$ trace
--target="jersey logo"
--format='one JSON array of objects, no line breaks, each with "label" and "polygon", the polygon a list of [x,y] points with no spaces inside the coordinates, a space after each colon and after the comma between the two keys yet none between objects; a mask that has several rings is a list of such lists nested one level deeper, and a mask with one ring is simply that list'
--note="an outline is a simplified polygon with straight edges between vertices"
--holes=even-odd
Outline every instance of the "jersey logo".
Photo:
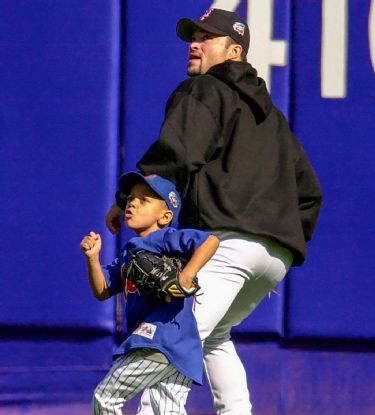
[{"label": "jersey logo", "polygon": [[155,333],[157,328],[157,326],[150,323],[144,322],[143,322],[134,330],[133,334],[137,334],[141,336],[145,337],[149,339],[153,339]]},{"label": "jersey logo", "polygon": [[136,293],[138,290],[138,288],[132,281],[128,280],[125,276],[125,266],[124,264],[121,268],[121,279],[124,292],[124,297],[126,302],[127,301],[129,292],[130,293]]}]

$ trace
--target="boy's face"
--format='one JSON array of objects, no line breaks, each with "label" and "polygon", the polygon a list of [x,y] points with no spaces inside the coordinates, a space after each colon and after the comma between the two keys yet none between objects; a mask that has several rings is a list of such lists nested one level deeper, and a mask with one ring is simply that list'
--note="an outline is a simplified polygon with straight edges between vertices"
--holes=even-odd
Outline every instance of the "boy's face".
[{"label": "boy's face", "polygon": [[138,182],[132,188],[130,194],[127,199],[127,203],[124,214],[124,220],[128,228],[135,231],[140,236],[145,236],[150,233],[160,229],[168,225],[171,221],[173,217],[173,213],[168,208],[164,200],[162,200],[145,182]]}]

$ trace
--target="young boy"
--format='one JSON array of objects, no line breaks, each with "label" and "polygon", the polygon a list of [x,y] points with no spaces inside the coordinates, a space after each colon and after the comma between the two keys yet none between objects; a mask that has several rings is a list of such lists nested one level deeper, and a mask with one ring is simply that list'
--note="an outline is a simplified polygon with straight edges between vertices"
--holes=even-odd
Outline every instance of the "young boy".
[{"label": "young boy", "polygon": [[175,299],[168,303],[163,303],[139,292],[134,284],[126,280],[124,271],[133,252],[145,250],[158,254],[183,256],[188,260],[179,277],[180,284],[187,290],[193,288],[193,280],[197,273],[215,252],[219,244],[218,238],[206,232],[188,229],[178,230],[169,226],[176,222],[181,205],[181,201],[173,183],[156,175],[146,176],[133,172],[120,176],[119,188],[123,195],[127,196],[124,220],[128,228],[136,232],[137,236],[132,238],[127,242],[117,258],[110,265],[102,267],[99,258],[101,247],[101,239],[99,234],[92,232],[83,239],[80,246],[86,257],[90,286],[97,300],[105,300],[125,290],[127,327],[129,336],[114,353],[115,362],[106,376],[95,389],[93,400],[93,414],[122,414],[121,409],[124,403],[146,388],[150,390],[152,408],[155,414],[186,414],[185,407],[187,396],[193,381],[201,385],[203,359],[201,343],[193,311],[194,297]]}]

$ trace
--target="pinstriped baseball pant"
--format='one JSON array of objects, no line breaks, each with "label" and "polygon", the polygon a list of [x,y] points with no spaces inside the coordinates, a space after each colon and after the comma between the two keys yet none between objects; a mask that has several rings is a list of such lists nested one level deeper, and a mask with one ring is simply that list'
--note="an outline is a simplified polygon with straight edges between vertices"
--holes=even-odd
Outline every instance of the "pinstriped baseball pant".
[{"label": "pinstriped baseball pant", "polygon": [[94,392],[92,406],[92,411],[93,415],[122,415],[122,408],[124,404],[138,393],[148,387],[150,394],[150,402],[154,414],[159,415],[186,415],[185,405],[188,393],[191,387],[192,381],[188,378],[181,374],[169,363],[162,363],[145,359],[142,352],[135,351],[127,355],[122,356],[116,360],[108,373],[103,380],[99,383]]}]

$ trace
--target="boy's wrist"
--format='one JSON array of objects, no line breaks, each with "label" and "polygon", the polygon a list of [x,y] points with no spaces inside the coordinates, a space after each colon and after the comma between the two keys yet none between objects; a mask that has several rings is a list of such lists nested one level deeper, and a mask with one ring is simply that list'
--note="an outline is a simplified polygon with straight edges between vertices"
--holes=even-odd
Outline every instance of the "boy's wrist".
[{"label": "boy's wrist", "polygon": [[179,276],[179,284],[187,290],[194,288],[193,283],[193,281],[195,277],[195,275],[191,275],[191,276],[187,274],[182,271]]},{"label": "boy's wrist", "polygon": [[91,256],[86,256],[86,258],[87,262],[92,264],[101,262],[99,260],[99,254],[95,254]]}]

